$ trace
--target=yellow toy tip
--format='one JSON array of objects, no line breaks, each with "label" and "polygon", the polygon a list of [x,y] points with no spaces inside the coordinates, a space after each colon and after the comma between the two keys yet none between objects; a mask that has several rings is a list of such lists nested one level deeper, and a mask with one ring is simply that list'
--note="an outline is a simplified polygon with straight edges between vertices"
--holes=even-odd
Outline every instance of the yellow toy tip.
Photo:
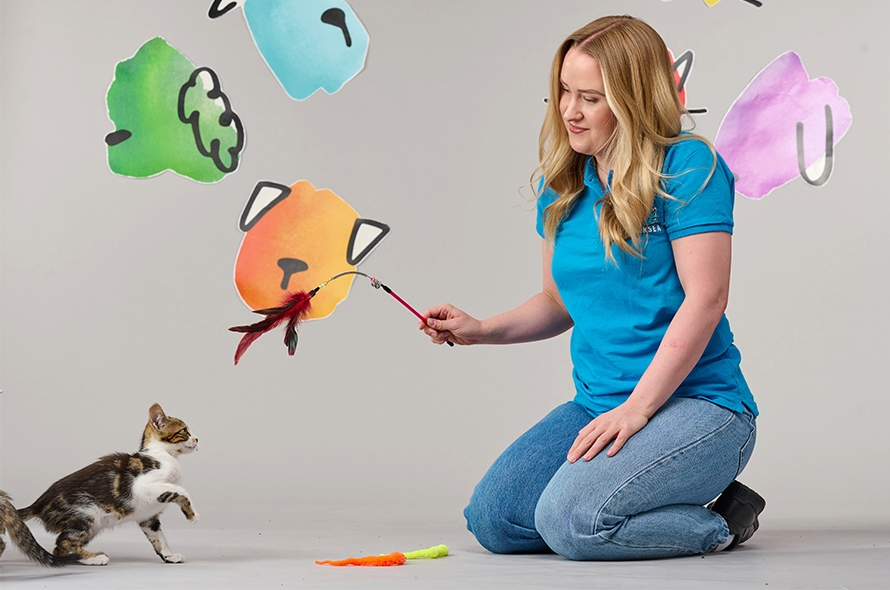
[{"label": "yellow toy tip", "polygon": [[433,559],[448,556],[449,550],[446,544],[441,544],[425,549],[404,553],[406,559],[428,558]]}]

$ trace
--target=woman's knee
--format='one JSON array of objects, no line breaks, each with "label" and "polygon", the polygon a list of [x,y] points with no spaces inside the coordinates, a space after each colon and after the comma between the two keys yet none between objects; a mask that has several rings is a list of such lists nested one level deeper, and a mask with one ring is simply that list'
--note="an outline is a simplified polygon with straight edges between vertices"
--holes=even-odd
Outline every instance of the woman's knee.
[{"label": "woman's knee", "polygon": [[609,538],[622,526],[626,519],[621,511],[615,511],[616,506],[609,507],[610,499],[614,499],[614,493],[599,493],[569,475],[581,471],[585,466],[568,466],[560,472],[564,477],[556,477],[542,494],[535,508],[535,527],[548,547],[557,554],[572,560],[588,560],[609,559]]},{"label": "woman's knee", "polygon": [[535,530],[513,522],[509,515],[497,505],[483,505],[477,502],[471,501],[464,511],[468,529],[485,549],[493,553],[503,554],[539,552],[548,550],[546,545]]},{"label": "woman's knee", "polygon": [[503,540],[508,534],[504,522],[494,518],[476,505],[472,503],[465,508],[464,513],[467,523],[467,528],[476,538],[479,543],[487,550],[494,553],[506,553]]},{"label": "woman's knee", "polygon": [[575,509],[576,504],[564,502],[548,491],[543,494],[538,503],[535,512],[535,528],[551,550],[564,557],[577,560],[584,559],[579,553],[579,535],[577,531],[577,524],[580,516]]}]

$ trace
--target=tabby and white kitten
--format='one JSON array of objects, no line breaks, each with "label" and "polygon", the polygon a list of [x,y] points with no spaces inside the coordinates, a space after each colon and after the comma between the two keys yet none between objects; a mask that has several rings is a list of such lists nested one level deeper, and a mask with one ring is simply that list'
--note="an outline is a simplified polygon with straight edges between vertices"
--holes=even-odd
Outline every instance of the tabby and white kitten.
[{"label": "tabby and white kitten", "polygon": [[140,450],[134,454],[116,453],[101,458],[94,463],[54,483],[30,506],[17,511],[22,520],[38,517],[49,532],[58,533],[54,554],[59,556],[74,553],[80,555],[80,563],[91,565],[107,565],[110,559],[103,553],[92,553],[84,547],[100,532],[124,522],[137,522],[159,556],[167,563],[181,563],[184,556],[172,553],[161,530],[159,515],[171,503],[177,503],[189,522],[197,522],[198,514],[193,510],[189,496],[185,489],[177,484],[181,473],[177,456],[196,450],[198,439],[191,435],[186,424],[180,420],[166,415],[158,403],[149,409],[149,420],[143,434]]}]

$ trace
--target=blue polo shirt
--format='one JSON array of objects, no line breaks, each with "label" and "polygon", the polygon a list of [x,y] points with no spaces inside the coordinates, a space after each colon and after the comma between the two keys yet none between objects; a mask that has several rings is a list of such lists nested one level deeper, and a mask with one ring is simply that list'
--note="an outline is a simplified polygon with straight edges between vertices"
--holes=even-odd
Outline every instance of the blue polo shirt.
[{"label": "blue polo shirt", "polygon": [[[574,323],[571,339],[571,352],[576,390],[575,400],[595,416],[618,406],[629,397],[657,350],[684,297],[670,242],[675,239],[704,232],[733,232],[734,179],[730,170],[719,154],[712,177],[707,180],[715,161],[706,143],[694,139],[677,142],[666,150],[664,166],[666,192],[675,199],[657,198],[642,235],[644,259],[635,258],[612,246],[617,265],[607,258],[598,230],[597,218],[604,193],[591,158],[585,168],[585,188],[557,230],[551,271],[562,299]],[[746,407],[756,416],[758,409],[740,369],[741,355],[735,346],[729,324],[725,316],[720,321],[701,358],[673,396],[704,399],[739,413]],[[543,237],[543,211],[556,197],[548,188],[538,197],[537,232]]]}]

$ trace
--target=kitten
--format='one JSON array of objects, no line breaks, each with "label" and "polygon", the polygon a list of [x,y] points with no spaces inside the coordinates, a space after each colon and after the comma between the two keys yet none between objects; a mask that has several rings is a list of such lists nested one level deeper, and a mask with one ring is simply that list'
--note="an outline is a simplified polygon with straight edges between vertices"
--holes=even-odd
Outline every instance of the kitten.
[{"label": "kitten", "polygon": [[[0,489],[0,534],[8,533],[11,541],[31,560],[41,565],[49,567],[58,567],[77,562],[81,557],[76,554],[71,554],[60,556],[53,555],[39,545],[28,527],[18,515],[15,508],[11,502],[11,498]],[[2,556],[6,546],[4,541],[0,537],[0,556]]]},{"label": "kitten", "polygon": [[94,463],[54,483],[30,506],[17,511],[22,520],[39,518],[47,530],[58,534],[54,554],[58,556],[74,553],[80,556],[80,563],[91,565],[106,565],[110,559],[103,553],[92,553],[84,548],[99,532],[125,522],[137,522],[161,559],[170,564],[183,562],[183,555],[172,553],[160,528],[159,516],[169,503],[177,503],[189,522],[197,522],[198,514],[193,510],[189,496],[185,489],[177,484],[180,474],[178,456],[196,450],[198,439],[191,435],[186,424],[180,420],[166,415],[159,404],[154,404],[150,409],[139,452],[132,454],[118,453],[105,456]]}]

